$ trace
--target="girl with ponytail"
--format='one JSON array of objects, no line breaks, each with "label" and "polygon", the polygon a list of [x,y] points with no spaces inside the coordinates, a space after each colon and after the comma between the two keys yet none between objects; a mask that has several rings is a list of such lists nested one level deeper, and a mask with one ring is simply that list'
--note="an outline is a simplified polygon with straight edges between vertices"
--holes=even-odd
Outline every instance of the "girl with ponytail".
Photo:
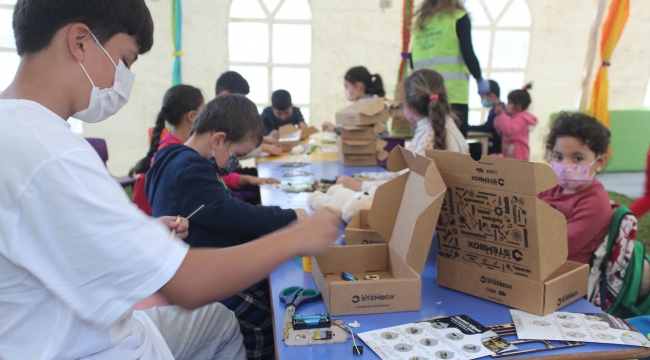
[{"label": "girl with ponytail", "polygon": [[417,154],[424,155],[425,149],[436,149],[456,152],[469,153],[469,147],[465,140],[456,123],[457,118],[452,109],[444,83],[444,79],[441,74],[434,70],[428,69],[420,69],[410,74],[403,82],[404,117],[416,127],[413,139],[409,149]]},{"label": "girl with ponytail", "polygon": [[[148,203],[144,189],[145,183],[145,178],[144,174],[149,170],[155,153],[160,149],[173,144],[182,144],[189,138],[189,134],[192,124],[198,113],[204,105],[204,98],[199,89],[188,85],[176,85],[168,90],[164,95],[162,107],[157,117],[155,125],[153,129],[149,150],[144,158],[137,162],[135,166],[129,171],[129,175],[141,174],[136,181],[133,191],[133,202],[144,212],[151,215],[152,210]],[[162,139],[161,136],[167,122],[172,126],[172,130]]]}]

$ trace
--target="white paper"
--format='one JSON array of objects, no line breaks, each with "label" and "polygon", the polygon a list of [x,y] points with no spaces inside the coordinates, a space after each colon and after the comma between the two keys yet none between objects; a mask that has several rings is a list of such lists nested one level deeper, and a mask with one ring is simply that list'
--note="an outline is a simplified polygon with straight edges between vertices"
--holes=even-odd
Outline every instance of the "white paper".
[{"label": "white paper", "polygon": [[557,312],[542,317],[517,310],[510,310],[517,332],[517,338],[522,339],[555,340],[577,341],[650,347],[650,341],[625,321],[607,314],[589,313],[579,313]]},{"label": "white paper", "polygon": [[325,146],[321,146],[320,148],[321,152],[326,153],[331,153],[338,152],[338,148],[337,147]]},{"label": "white paper", "polygon": [[487,348],[483,343],[493,347],[499,351],[512,350],[516,348],[505,341],[493,332],[485,328],[467,316],[462,315],[408,324],[357,334],[381,359],[402,359],[406,360],[421,359],[474,359],[494,354],[494,352]]},{"label": "white paper", "polygon": [[302,203],[306,203],[307,202],[307,198],[312,194],[308,192],[301,192],[299,193],[295,193],[295,195],[291,194],[289,195],[290,199],[290,202],[294,203],[298,203],[298,202]]}]

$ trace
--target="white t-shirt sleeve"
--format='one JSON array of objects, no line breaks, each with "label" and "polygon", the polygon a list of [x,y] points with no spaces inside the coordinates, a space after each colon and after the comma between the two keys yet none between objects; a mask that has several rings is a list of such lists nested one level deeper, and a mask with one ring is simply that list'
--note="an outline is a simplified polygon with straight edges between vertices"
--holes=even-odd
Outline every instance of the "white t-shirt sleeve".
[{"label": "white t-shirt sleeve", "polygon": [[86,150],[76,150],[54,157],[42,165],[30,179],[25,179],[26,185],[19,197],[20,204],[17,212],[15,242],[6,244],[6,250],[12,262],[26,269],[79,317],[98,327],[106,328],[117,320],[137,302],[157,291],[173,277],[188,251],[188,245],[177,239],[171,240],[169,231],[161,224],[149,218],[130,204],[122,188],[112,179],[94,151],[90,148]]}]

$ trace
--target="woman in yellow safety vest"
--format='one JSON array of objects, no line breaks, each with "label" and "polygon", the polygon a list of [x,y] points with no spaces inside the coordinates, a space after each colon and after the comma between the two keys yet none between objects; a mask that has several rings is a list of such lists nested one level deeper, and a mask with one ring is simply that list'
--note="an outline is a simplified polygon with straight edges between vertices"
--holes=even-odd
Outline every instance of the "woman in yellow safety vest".
[{"label": "woman in yellow safety vest", "polygon": [[415,25],[412,32],[413,36],[413,42],[411,56],[411,61],[413,69],[430,68],[435,70],[443,75],[452,108],[462,123],[459,127],[464,136],[467,137],[468,123],[469,74],[478,82],[479,94],[489,94],[489,83],[482,78],[480,65],[473,49],[471,35],[471,23],[467,12],[459,0],[425,0],[416,13]]}]

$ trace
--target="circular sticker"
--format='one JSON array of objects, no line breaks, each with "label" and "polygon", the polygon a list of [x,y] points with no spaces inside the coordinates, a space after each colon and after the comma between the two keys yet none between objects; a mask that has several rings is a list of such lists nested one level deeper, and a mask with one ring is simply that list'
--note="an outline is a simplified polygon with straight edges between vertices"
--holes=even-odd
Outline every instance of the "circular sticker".
[{"label": "circular sticker", "polygon": [[631,345],[643,346],[647,346],[650,345],[650,343],[647,338],[643,337],[640,333],[630,332],[626,332],[621,335],[621,340],[625,343]]},{"label": "circular sticker", "polygon": [[436,329],[444,329],[449,327],[449,325],[445,323],[436,322],[432,322],[434,323],[431,323],[431,326]]},{"label": "circular sticker", "polygon": [[469,353],[476,353],[480,351],[481,349],[481,347],[476,345],[471,344],[467,344],[462,346],[462,350]]},{"label": "circular sticker", "polygon": [[451,359],[455,356],[454,352],[444,350],[440,350],[435,353],[435,356],[440,359]]},{"label": "circular sticker", "polygon": [[462,340],[464,337],[464,335],[460,333],[452,333],[454,332],[446,334],[446,338],[450,340],[457,341]]},{"label": "circular sticker", "polygon": [[615,339],[615,336],[608,334],[598,333],[600,334],[596,334],[596,337],[603,340],[608,340],[610,341]]},{"label": "circular sticker", "polygon": [[393,332],[384,332],[380,334],[381,337],[388,340],[393,340],[397,339],[399,335],[397,333]]},{"label": "circular sticker", "polygon": [[574,316],[566,314],[560,314],[555,316],[557,317],[557,318],[565,320],[570,320],[574,319]]},{"label": "circular sticker", "polygon": [[563,328],[574,329],[580,327],[579,325],[572,323],[564,322],[566,323],[561,323],[561,326],[565,327]]},{"label": "circular sticker", "polygon": [[604,321],[599,316],[591,315],[586,315],[585,318],[586,320],[593,321]]},{"label": "circular sticker", "polygon": [[608,328],[609,327],[604,325],[598,324],[593,324],[588,326],[591,327],[589,328],[596,330],[607,330]]},{"label": "circular sticker", "polygon": [[406,329],[406,332],[410,334],[417,335],[422,333],[423,331],[424,330],[418,327],[410,327]]},{"label": "circular sticker", "polygon": [[427,346],[436,346],[438,343],[438,341],[434,339],[428,338],[424,338],[419,341],[422,345]]},{"label": "circular sticker", "polygon": [[579,332],[571,331],[566,333],[567,336],[575,338],[584,338],[585,336],[585,335]]},{"label": "circular sticker", "polygon": [[408,352],[412,350],[413,346],[408,344],[402,343],[401,343],[394,346],[394,349],[400,352]]},{"label": "circular sticker", "polygon": [[549,322],[541,320],[536,320],[532,322],[533,325],[542,326],[550,326],[551,324]]}]

